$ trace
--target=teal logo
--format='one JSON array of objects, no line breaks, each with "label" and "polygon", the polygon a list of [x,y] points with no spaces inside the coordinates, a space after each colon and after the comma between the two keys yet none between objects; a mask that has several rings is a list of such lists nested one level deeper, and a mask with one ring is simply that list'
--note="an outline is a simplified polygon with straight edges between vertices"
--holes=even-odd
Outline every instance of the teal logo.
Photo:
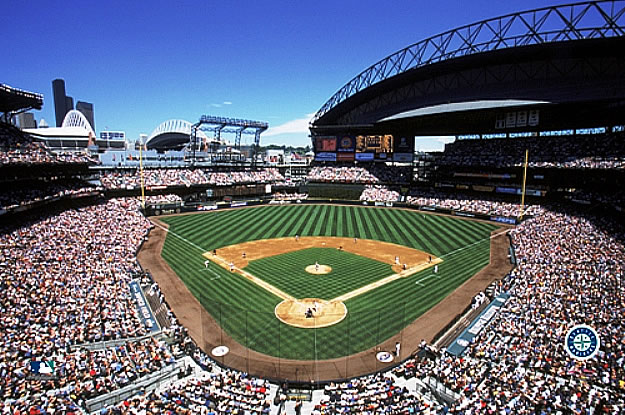
[{"label": "teal logo", "polygon": [[600,337],[594,328],[586,325],[578,325],[571,328],[568,332],[565,338],[565,347],[570,356],[578,360],[585,360],[594,357],[599,350],[600,346]]}]

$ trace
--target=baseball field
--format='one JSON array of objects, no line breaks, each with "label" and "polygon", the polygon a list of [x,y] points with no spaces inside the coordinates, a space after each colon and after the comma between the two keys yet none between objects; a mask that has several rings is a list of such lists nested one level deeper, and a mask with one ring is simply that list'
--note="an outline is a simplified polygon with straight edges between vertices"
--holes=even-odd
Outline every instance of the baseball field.
[{"label": "baseball field", "polygon": [[[338,358],[367,350],[396,335],[464,283],[489,263],[491,234],[499,227],[490,223],[422,213],[414,210],[331,205],[288,205],[234,209],[159,218],[169,228],[160,254],[192,294],[226,333],[247,349],[266,355],[295,360],[318,360]],[[460,310],[468,304],[458,304]]]}]

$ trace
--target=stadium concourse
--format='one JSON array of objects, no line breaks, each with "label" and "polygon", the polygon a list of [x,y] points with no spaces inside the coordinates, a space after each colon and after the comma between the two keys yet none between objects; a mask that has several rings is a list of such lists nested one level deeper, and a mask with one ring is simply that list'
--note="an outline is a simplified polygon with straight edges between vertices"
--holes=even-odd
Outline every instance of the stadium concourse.
[{"label": "stadium concourse", "polygon": [[[278,384],[219,366],[194,344],[169,308],[156,283],[140,269],[136,255],[152,224],[140,213],[138,198],[105,199],[98,195],[81,204],[59,205],[45,211],[14,212],[13,220],[0,229],[0,413],[38,414],[83,413],[95,410],[100,413],[258,414],[292,412],[294,407]],[[302,408],[305,414],[449,413],[466,414],[499,413],[617,413],[625,411],[625,343],[623,321],[625,310],[622,282],[625,265],[625,230],[622,223],[603,215],[562,204],[547,203],[531,206],[530,217],[510,232],[518,266],[498,284],[497,292],[507,291],[511,296],[501,311],[470,345],[464,355],[457,357],[426,343],[392,371],[323,385]],[[407,203],[512,217],[518,213],[519,205],[506,200],[413,187],[408,194]],[[1,169],[19,165],[34,176],[42,165],[57,165],[56,156],[13,131],[2,137]],[[406,173],[401,169],[317,166],[310,171],[308,178],[351,183],[391,183]],[[569,326],[585,322],[597,328],[602,340],[600,354],[587,361],[574,361],[563,348],[563,338]],[[102,188],[78,180],[66,182],[38,180],[28,182],[32,188],[16,190],[9,199],[3,194],[3,204],[18,203],[65,192],[98,191]],[[168,170],[151,172],[154,183],[181,185],[211,178],[211,173]],[[105,173],[101,178],[102,187],[136,183],[138,172]],[[398,193],[379,184],[364,191],[365,200],[397,201]],[[54,361],[54,379],[33,378],[29,368],[33,361]],[[141,287],[155,319],[145,319],[128,287],[135,283]],[[281,179],[270,169],[254,177],[233,171],[220,177],[264,182],[269,177]],[[431,384],[448,389],[455,399],[447,402],[431,394]],[[180,201],[180,196],[165,193],[149,197],[151,202]],[[63,161],[81,164],[91,159],[77,155]],[[605,168],[591,163],[588,168]]]}]

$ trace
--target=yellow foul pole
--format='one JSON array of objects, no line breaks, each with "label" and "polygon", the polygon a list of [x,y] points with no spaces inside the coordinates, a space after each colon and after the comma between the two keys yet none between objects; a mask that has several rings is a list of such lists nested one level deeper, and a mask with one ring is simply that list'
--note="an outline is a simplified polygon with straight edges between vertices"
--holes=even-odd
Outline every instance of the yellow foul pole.
[{"label": "yellow foul pole", "polygon": [[144,210],[145,208],[145,199],[144,182],[144,178],[142,160],[142,152],[143,142],[140,142],[139,152],[140,170],[141,195],[141,205]]},{"label": "yellow foul pole", "polygon": [[519,214],[519,220],[523,220],[524,210],[524,206],[526,187],[527,170],[529,150],[527,148],[526,150],[524,168],[523,180],[522,187],[522,193],[521,204]]}]

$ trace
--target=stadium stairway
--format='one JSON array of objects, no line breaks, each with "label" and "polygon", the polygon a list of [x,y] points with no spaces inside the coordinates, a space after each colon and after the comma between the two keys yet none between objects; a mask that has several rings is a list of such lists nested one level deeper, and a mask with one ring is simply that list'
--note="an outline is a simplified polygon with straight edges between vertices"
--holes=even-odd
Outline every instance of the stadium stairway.
[{"label": "stadium stairway", "polygon": [[[319,390],[313,392],[313,399],[310,401],[304,401],[302,405],[301,415],[310,415],[313,410],[315,406],[319,404],[323,395],[323,391]],[[280,411],[280,408],[272,403],[270,415],[281,415],[282,413],[291,414],[295,414],[295,401],[287,401],[284,406],[283,411]],[[272,385],[276,390],[271,392],[276,392],[278,388],[277,385]],[[273,394],[270,396],[274,396]]]}]

